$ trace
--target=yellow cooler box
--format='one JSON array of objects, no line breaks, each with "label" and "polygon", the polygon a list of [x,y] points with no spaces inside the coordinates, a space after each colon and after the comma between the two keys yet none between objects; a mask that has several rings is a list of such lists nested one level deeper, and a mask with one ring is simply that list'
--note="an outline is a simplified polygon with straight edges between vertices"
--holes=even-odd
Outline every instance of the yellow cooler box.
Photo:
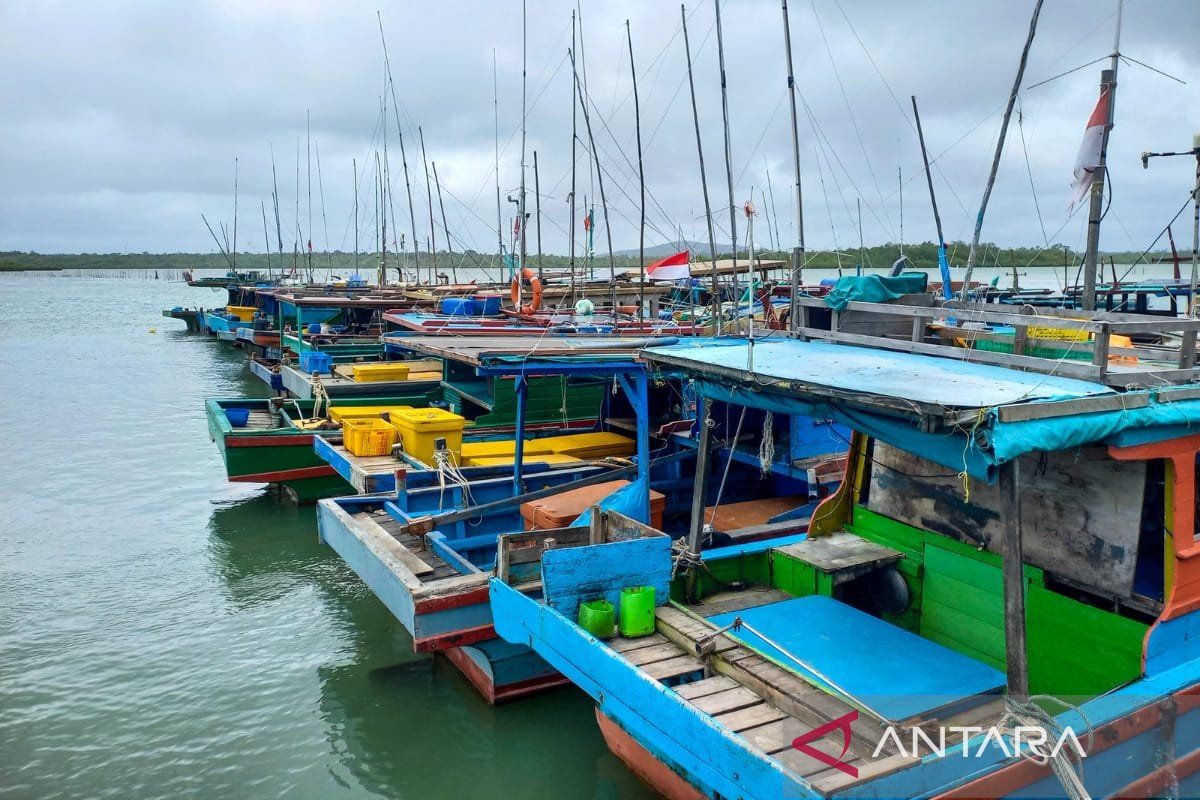
[{"label": "yellow cooler box", "polygon": [[439,408],[401,409],[389,415],[391,424],[398,430],[404,451],[409,456],[429,466],[434,466],[433,458],[438,439],[444,440],[446,450],[451,451],[454,463],[458,463],[462,446],[462,437],[465,421],[464,417]]},{"label": "yellow cooler box", "polygon": [[329,410],[329,416],[332,421],[341,423],[349,419],[362,419],[373,418],[382,420],[384,414],[391,415],[401,410],[413,408],[409,406],[331,406]]},{"label": "yellow cooler box", "polygon": [[353,379],[358,382],[406,381],[409,376],[409,365],[397,362],[380,362],[376,363],[357,364],[352,366]]}]

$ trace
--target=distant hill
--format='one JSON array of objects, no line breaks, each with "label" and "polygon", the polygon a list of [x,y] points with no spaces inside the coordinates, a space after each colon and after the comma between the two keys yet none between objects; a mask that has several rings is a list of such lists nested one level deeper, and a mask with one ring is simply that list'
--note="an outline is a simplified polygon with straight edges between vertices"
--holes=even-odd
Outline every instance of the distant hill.
[{"label": "distant hill", "polygon": [[[685,240],[681,242],[670,242],[654,245],[647,245],[644,251],[647,259],[653,258],[657,259],[672,255],[683,249],[689,249],[694,256],[708,252],[709,244]],[[614,251],[614,256],[637,258],[639,252],[637,248]],[[718,252],[720,245],[718,243]]]}]

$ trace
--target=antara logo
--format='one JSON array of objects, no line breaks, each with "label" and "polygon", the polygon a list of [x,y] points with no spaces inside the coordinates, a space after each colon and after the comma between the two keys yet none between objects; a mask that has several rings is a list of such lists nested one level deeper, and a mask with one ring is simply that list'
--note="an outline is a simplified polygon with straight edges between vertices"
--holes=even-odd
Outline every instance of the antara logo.
[{"label": "antara logo", "polygon": [[[961,745],[959,752],[962,757],[983,757],[993,746],[1006,757],[1021,755],[1039,764],[1045,764],[1069,747],[1079,759],[1085,758],[1087,753],[1072,728],[1064,727],[1053,742],[1045,729],[1035,726],[1017,726],[1012,728],[969,726],[949,726],[936,729],[936,740],[925,728],[913,727],[906,730],[907,740],[895,727],[887,726],[871,757],[878,758],[895,753],[906,757],[945,756],[949,745]],[[859,711],[851,712],[797,737],[792,742],[793,748],[853,778],[859,777],[859,769],[845,761],[852,739],[851,724],[858,719]],[[841,732],[841,750],[837,757],[812,745],[835,731]],[[978,734],[984,734],[972,748],[972,741]]]},{"label": "antara logo", "polygon": [[[794,739],[792,743],[793,748],[811,757],[854,778],[858,777],[858,769],[842,761],[849,750],[852,735],[851,724],[858,719],[859,713],[855,710]],[[842,748],[840,754],[835,757],[808,744],[818,740],[836,730],[840,730],[842,735]]]}]

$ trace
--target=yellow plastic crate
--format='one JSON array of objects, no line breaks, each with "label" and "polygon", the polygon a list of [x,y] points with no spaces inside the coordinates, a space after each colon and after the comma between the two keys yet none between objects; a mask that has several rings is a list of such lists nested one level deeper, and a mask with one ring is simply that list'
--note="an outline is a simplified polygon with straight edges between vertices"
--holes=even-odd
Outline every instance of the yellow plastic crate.
[{"label": "yellow plastic crate", "polygon": [[409,366],[404,364],[395,362],[382,362],[378,363],[356,364],[352,366],[353,379],[357,382],[406,381],[409,376]]},{"label": "yellow plastic crate", "polygon": [[551,437],[546,440],[552,452],[574,456],[582,459],[601,458],[612,456],[630,456],[635,452],[636,446],[634,440],[626,436],[609,432],[590,432]]},{"label": "yellow plastic crate", "polygon": [[[581,463],[581,459],[561,454],[547,453],[532,454],[526,453],[524,457],[524,464],[541,463],[553,465],[576,463]],[[509,466],[515,464],[515,454],[507,456],[479,457],[468,459],[464,458],[464,466]]]},{"label": "yellow plastic crate", "polygon": [[380,456],[390,454],[397,437],[397,429],[383,419],[364,418],[362,419],[346,419],[343,423],[343,443],[347,450],[356,456]]},{"label": "yellow plastic crate", "polygon": [[439,408],[411,408],[399,410],[389,415],[390,422],[398,432],[406,454],[419,462],[432,466],[434,454],[438,440],[443,440],[455,463],[459,461],[462,444],[462,433],[466,421],[464,417]]},{"label": "yellow plastic crate", "polygon": [[[479,458],[508,458],[510,464],[515,452],[515,440],[495,440],[491,441],[468,442],[462,444],[461,454],[465,464],[468,460],[473,463]],[[531,454],[548,454],[552,452],[550,447],[545,439],[528,439],[524,445],[524,453],[527,459]]]},{"label": "yellow plastic crate", "polygon": [[229,313],[237,316],[239,320],[247,322],[252,322],[255,313],[257,309],[253,307],[231,305],[227,305],[225,310]]},{"label": "yellow plastic crate", "polygon": [[383,419],[384,414],[392,414],[400,410],[413,408],[410,406],[331,406],[329,410],[329,416],[332,421],[341,423],[348,419],[362,419],[366,418]]}]

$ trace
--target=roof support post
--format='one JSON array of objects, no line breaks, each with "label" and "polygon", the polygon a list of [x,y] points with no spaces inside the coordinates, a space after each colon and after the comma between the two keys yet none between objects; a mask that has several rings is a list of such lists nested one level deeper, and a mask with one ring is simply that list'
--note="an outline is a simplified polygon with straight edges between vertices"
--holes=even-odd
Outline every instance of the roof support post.
[{"label": "roof support post", "polygon": [[1026,641],[1026,605],[1019,486],[1019,465],[1016,459],[1001,465],[999,473],[999,484],[1003,524],[1002,564],[1005,629],[1007,687],[1009,696],[1023,700],[1029,696],[1028,663]]}]

